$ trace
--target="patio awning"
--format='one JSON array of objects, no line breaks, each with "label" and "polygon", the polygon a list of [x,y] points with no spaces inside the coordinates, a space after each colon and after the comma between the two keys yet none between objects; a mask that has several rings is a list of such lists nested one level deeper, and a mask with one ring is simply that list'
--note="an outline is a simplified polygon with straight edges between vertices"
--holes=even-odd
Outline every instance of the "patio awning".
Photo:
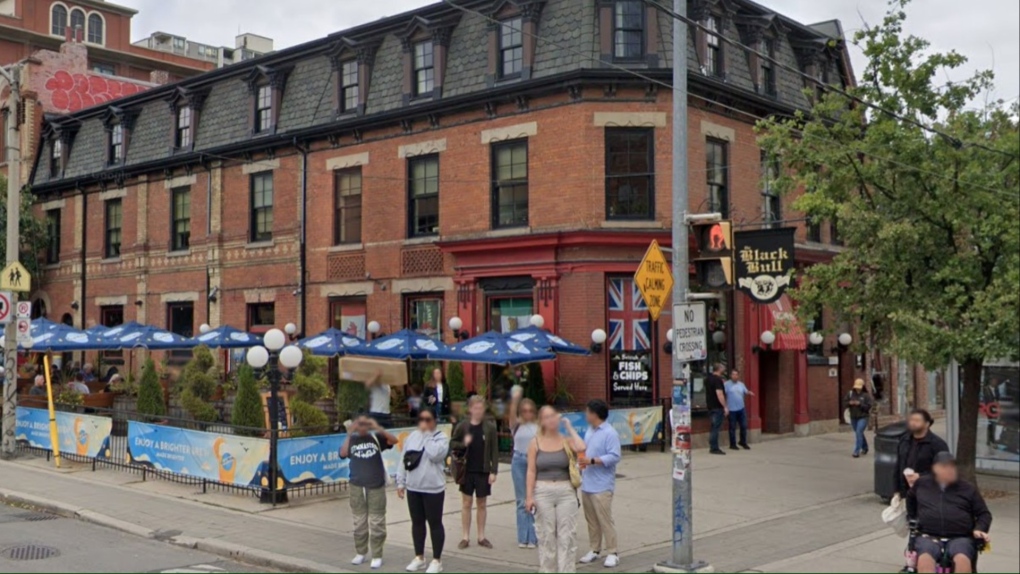
[{"label": "patio awning", "polygon": [[806,350],[807,342],[805,334],[797,319],[792,301],[784,294],[777,300],[771,303],[758,305],[759,318],[761,326],[761,332],[768,330],[773,332],[777,338],[771,348],[776,351],[793,350]]}]

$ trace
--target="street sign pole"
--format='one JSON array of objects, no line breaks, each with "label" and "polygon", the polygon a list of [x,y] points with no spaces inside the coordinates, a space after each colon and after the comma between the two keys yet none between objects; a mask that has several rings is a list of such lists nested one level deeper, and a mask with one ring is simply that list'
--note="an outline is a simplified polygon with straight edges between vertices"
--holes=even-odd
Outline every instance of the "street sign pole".
[{"label": "street sign pole", "polygon": [[[675,305],[686,304],[689,285],[688,238],[687,215],[689,202],[687,187],[688,165],[687,150],[687,44],[687,26],[683,20],[687,12],[687,0],[673,0],[673,11],[679,16],[673,20],[672,160],[672,265],[675,278],[672,297]],[[693,556],[692,503],[692,473],[690,444],[677,439],[677,431],[690,433],[692,387],[686,363],[681,362],[677,353],[672,354],[673,397],[671,430],[674,434],[671,474],[672,478],[671,531],[672,549],[671,561],[656,565],[655,570],[663,572],[691,572],[706,568],[705,563],[696,563]],[[679,319],[674,315],[674,326]]]},{"label": "street sign pole", "polygon": [[[8,150],[0,150],[0,154],[6,153],[8,165],[6,249],[6,263],[9,265],[18,261],[20,237],[19,223],[20,213],[20,189],[21,185],[20,144],[18,125],[20,98],[20,68],[16,65],[7,69],[0,67],[0,80],[6,80],[9,85],[9,92],[6,142]],[[12,320],[5,328],[4,365],[6,371],[3,388],[2,447],[0,457],[8,460],[16,455],[16,419],[17,397],[17,351],[15,326]]]}]

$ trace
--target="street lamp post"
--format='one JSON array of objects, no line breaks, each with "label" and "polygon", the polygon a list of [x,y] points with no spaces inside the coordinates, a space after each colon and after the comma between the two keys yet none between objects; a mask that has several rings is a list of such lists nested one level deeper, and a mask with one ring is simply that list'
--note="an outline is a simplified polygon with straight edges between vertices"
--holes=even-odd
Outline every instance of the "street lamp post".
[{"label": "street lamp post", "polygon": [[264,482],[260,497],[260,502],[274,504],[287,502],[287,492],[279,476],[278,457],[278,442],[280,430],[281,415],[279,395],[279,389],[283,374],[279,367],[284,366],[290,377],[303,359],[302,351],[295,345],[285,346],[287,338],[283,331],[273,328],[266,333],[263,340],[264,346],[259,345],[248,349],[246,360],[259,377],[265,376],[270,384],[270,398],[268,406],[270,422],[270,443],[268,481]]}]

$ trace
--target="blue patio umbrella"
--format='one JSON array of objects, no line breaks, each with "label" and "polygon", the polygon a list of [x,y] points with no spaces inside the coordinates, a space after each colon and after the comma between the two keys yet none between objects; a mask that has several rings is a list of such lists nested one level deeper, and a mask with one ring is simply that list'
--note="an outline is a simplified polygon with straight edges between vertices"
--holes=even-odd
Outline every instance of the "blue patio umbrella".
[{"label": "blue patio umbrella", "polygon": [[495,331],[491,331],[482,335],[451,345],[447,349],[429,353],[428,358],[434,360],[456,361],[482,363],[514,366],[534,362],[552,360],[556,358],[552,352],[538,347],[532,344],[511,339]]},{"label": "blue patio umbrella", "polygon": [[147,325],[143,325],[136,322],[129,322],[109,329],[106,333],[100,336],[104,349],[127,349],[140,347],[152,350],[189,349],[196,345],[190,340],[175,333]]},{"label": "blue patio umbrella", "polygon": [[242,331],[229,326],[221,326],[194,337],[188,340],[196,346],[204,345],[210,348],[221,348],[225,349],[240,348],[249,348],[261,344],[262,338],[258,335]]},{"label": "blue patio umbrella", "polygon": [[334,328],[330,328],[323,332],[297,341],[298,348],[309,349],[313,355],[330,357],[344,354],[350,349],[358,348],[366,344],[364,340]]},{"label": "blue patio umbrella", "polygon": [[85,330],[85,332],[92,334],[97,336],[102,335],[107,332],[111,328],[103,325],[98,324]]},{"label": "blue patio umbrella", "polygon": [[365,344],[348,350],[348,354],[386,359],[405,360],[427,360],[432,353],[448,349],[445,344],[428,336],[409,329],[404,329],[394,333],[381,337]]},{"label": "blue patio umbrella", "polygon": [[511,332],[505,335],[511,339],[524,343],[528,343],[538,348],[548,349],[557,354],[584,355],[590,355],[590,349],[566,340],[536,326],[529,326]]},{"label": "blue patio umbrella", "polygon": [[[34,352],[66,352],[96,350],[102,348],[102,343],[98,337],[70,326],[40,318],[32,321],[30,332],[33,342],[30,350]],[[4,342],[4,337],[0,337],[0,347]],[[19,345],[20,350],[26,349]]]}]

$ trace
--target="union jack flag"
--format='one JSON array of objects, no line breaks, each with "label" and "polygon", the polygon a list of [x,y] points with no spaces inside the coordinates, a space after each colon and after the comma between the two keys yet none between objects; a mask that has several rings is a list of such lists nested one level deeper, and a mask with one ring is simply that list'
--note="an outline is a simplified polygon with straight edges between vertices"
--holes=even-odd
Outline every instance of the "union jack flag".
[{"label": "union jack flag", "polygon": [[651,346],[651,323],[647,307],[638,288],[630,278],[618,278],[609,280],[608,317],[609,330],[608,345],[611,350],[648,350]]}]

